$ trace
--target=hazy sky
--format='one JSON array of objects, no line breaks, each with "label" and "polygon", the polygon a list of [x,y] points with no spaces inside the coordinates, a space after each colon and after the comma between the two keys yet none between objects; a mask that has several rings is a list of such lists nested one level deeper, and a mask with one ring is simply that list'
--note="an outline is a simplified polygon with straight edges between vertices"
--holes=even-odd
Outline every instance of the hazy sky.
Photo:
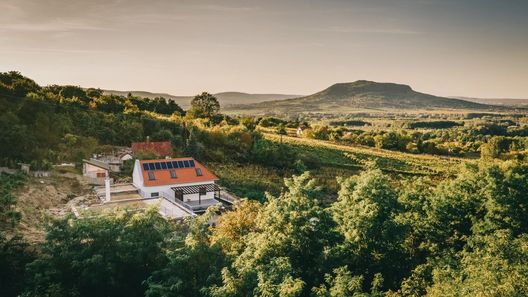
[{"label": "hazy sky", "polygon": [[335,83],[363,79],[410,84],[415,90],[441,95],[454,95],[488,97],[528,97],[528,0],[287,0],[233,1],[169,0],[0,0],[0,71],[17,70],[43,84],[57,83],[125,90],[141,90],[167,92],[177,95],[190,95],[205,90],[212,92],[233,91],[309,94]]}]

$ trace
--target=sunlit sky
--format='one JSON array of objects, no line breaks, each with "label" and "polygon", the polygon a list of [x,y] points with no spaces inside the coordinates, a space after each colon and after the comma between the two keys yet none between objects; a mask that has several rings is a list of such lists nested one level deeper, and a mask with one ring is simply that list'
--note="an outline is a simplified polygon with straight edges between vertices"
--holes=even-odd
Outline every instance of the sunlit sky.
[{"label": "sunlit sky", "polygon": [[499,97],[504,98],[528,98],[528,0],[522,0],[310,0],[230,1],[172,0],[0,0],[0,71],[17,70],[43,84],[69,84],[110,89],[166,92],[176,95],[190,95],[201,92],[241,91],[255,93],[311,94],[337,82],[346,82],[362,79],[410,84],[415,90],[445,96]]}]

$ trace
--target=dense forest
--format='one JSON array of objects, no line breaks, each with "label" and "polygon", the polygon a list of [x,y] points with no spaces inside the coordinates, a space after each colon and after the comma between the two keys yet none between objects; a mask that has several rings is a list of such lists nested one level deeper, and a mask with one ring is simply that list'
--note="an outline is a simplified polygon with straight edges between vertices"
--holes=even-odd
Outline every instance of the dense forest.
[{"label": "dense forest", "polygon": [[13,198],[9,193],[10,187],[16,187],[22,177],[2,177],[2,204],[1,283],[4,296],[146,296],[515,296],[528,295],[528,244],[526,215],[528,175],[528,167],[514,162],[499,165],[467,165],[455,179],[436,184],[428,179],[409,179],[396,188],[390,178],[374,168],[352,177],[339,181],[341,188],[337,200],[329,205],[322,204],[317,182],[306,173],[286,181],[287,189],[278,197],[268,196],[266,203],[246,200],[221,217],[215,226],[208,226],[209,213],[191,221],[178,223],[167,222],[154,210],[143,213],[123,212],[97,218],[52,220],[47,225],[46,241],[29,247],[20,237],[5,238],[16,228],[17,213],[12,211]]},{"label": "dense forest", "polygon": [[309,151],[299,152],[288,145],[266,139],[257,126],[272,128],[281,135],[299,124],[268,118],[238,118],[221,115],[218,103],[206,93],[197,96],[188,112],[162,98],[152,100],[130,96],[103,95],[99,90],[67,86],[41,86],[16,72],[0,73],[0,136],[2,165],[15,168],[17,162],[28,162],[38,169],[62,162],[78,162],[107,145],[125,146],[148,137],[173,142],[176,155],[190,155],[204,162],[232,162],[249,167],[257,165],[276,171],[287,169],[294,175],[285,179],[280,191],[267,195],[260,200],[244,199],[231,210],[223,213],[213,225],[208,223],[219,211],[213,208],[198,218],[181,221],[166,221],[154,208],[144,212],[118,211],[103,216],[51,218],[44,222],[45,238],[38,242],[28,242],[17,229],[22,215],[17,208],[16,190],[29,181],[24,174],[0,174],[0,290],[2,296],[49,297],[84,296],[319,296],[528,296],[528,195],[528,167],[521,158],[506,161],[492,158],[461,163],[454,176],[424,175],[392,175],[381,169],[379,162],[368,163],[353,175],[337,179],[338,192],[331,201],[312,172],[318,169],[317,156]]}]

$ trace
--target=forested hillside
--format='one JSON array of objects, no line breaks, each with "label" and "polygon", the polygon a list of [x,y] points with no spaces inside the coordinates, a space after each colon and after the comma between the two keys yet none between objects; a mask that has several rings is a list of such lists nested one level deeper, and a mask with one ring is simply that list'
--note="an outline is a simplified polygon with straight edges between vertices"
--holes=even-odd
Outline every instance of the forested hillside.
[{"label": "forested hillside", "polygon": [[52,163],[77,162],[99,150],[105,145],[129,146],[133,141],[142,141],[148,136],[153,140],[170,140],[176,150],[175,154],[192,154],[195,158],[213,161],[235,160],[239,161],[272,160],[277,159],[273,166],[281,166],[286,162],[293,163],[296,159],[290,160],[288,153],[275,153],[282,148],[261,138],[259,133],[254,131],[255,125],[251,119],[234,119],[217,114],[211,115],[207,119],[201,114],[184,116],[184,112],[176,103],[160,98],[150,99],[131,96],[104,95],[100,89],[84,89],[74,86],[60,86],[54,85],[41,87],[32,80],[16,72],[0,73],[0,142],[6,144],[0,147],[0,163],[14,167],[17,162],[28,162],[37,167]]}]

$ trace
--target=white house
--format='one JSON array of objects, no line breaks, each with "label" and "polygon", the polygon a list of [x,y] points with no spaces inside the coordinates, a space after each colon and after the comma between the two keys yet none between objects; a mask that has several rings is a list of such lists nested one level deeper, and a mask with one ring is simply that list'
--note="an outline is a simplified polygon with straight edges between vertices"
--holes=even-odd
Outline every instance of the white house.
[{"label": "white house", "polygon": [[297,137],[302,137],[303,134],[305,129],[307,128],[305,127],[300,127],[300,126],[296,129],[296,133]]},{"label": "white house", "polygon": [[133,184],[138,190],[140,194],[143,198],[153,198],[162,197],[179,204],[196,213],[202,212],[210,206],[221,203],[218,200],[220,193],[219,187],[214,183],[219,179],[201,164],[192,158],[176,158],[153,160],[136,160],[133,171]]}]

